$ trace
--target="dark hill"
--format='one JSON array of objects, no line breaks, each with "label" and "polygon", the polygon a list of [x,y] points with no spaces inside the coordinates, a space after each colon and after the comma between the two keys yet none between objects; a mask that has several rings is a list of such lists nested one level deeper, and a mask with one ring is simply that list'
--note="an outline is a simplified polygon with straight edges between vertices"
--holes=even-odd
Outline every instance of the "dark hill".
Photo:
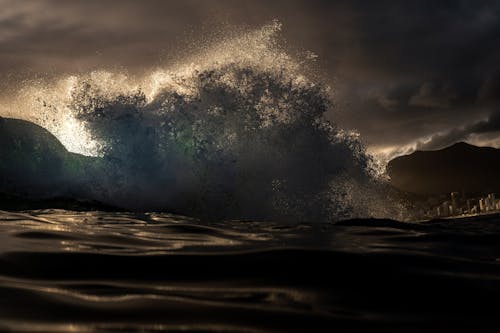
[{"label": "dark hill", "polygon": [[61,143],[50,133],[41,127],[26,121],[15,119],[0,118],[0,172],[1,176],[0,183],[0,190],[7,192],[30,192],[36,194],[41,194],[49,189],[59,189],[64,177],[63,167],[65,159],[69,154]]},{"label": "dark hill", "polygon": [[480,194],[492,192],[500,192],[500,149],[485,147],[478,147],[461,142],[438,151],[417,151],[409,155],[399,157],[389,162],[387,171],[390,177],[392,185],[401,190],[412,193],[425,195],[442,194],[454,191],[464,191],[470,194]]},{"label": "dark hill", "polygon": [[0,193],[40,198],[70,195],[74,192],[82,193],[82,184],[73,180],[82,180],[85,176],[87,168],[93,167],[94,159],[68,152],[58,139],[45,129],[27,121],[0,117]]}]

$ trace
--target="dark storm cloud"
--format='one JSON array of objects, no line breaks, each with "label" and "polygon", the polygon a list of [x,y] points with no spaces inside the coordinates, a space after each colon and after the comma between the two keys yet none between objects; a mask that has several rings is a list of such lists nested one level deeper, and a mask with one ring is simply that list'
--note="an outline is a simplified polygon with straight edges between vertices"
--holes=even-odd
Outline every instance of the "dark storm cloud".
[{"label": "dark storm cloud", "polygon": [[133,72],[164,64],[192,40],[211,33],[212,28],[219,29],[226,23],[251,27],[256,27],[277,18],[284,24],[284,36],[293,47],[308,49],[320,55],[319,65],[324,70],[326,78],[335,84],[338,108],[328,116],[345,127],[358,129],[369,145],[394,146],[423,142],[421,138],[432,138],[425,144],[420,143],[419,148],[436,147],[468,138],[472,135],[496,131],[500,110],[500,4],[496,1],[367,1],[254,0],[232,1],[228,0],[212,1],[195,0],[173,1],[70,1],[42,0],[32,1],[0,0],[0,74],[3,78],[0,87],[5,92],[21,77],[39,73],[53,75],[99,68],[125,68]]},{"label": "dark storm cloud", "polygon": [[[349,81],[344,98],[355,100],[350,112],[364,118],[364,122],[354,118],[346,119],[350,126],[357,127],[371,143],[391,145],[403,145],[422,138],[433,137],[428,146],[437,146],[440,142],[464,139],[478,129],[473,125],[490,116],[494,118],[498,101],[492,102],[498,94],[498,80],[491,79],[492,73],[498,72],[499,67],[500,45],[499,4],[492,1],[454,1],[378,2],[365,6],[360,2],[356,2],[356,12],[361,14],[356,20],[361,46],[360,58],[356,60],[358,78]],[[360,83],[376,92],[370,95],[356,90]],[[444,141],[439,133],[449,133]]]},{"label": "dark storm cloud", "polygon": [[446,132],[433,135],[429,142],[420,142],[416,145],[418,149],[431,150],[440,149],[457,142],[469,140],[472,135],[478,135],[494,133],[500,133],[500,112],[495,112],[487,119],[459,128],[454,128]]},{"label": "dark storm cloud", "polygon": [[[326,60],[329,47],[348,42],[349,38],[341,36],[347,28],[342,14],[323,13],[318,10],[321,3],[312,6],[307,1],[232,1],[228,0],[218,1],[191,0],[173,1],[148,0],[144,1],[128,0],[101,1],[96,0],[76,1],[38,0],[34,1],[0,0],[0,75],[12,77],[15,82],[20,77],[29,76],[35,73],[50,74],[84,71],[97,68],[125,68],[133,72],[160,65],[178,54],[179,49],[187,48],[191,41],[198,41],[203,37],[211,38],[212,30],[222,31],[228,24],[246,27],[258,27],[276,18],[282,21],[292,44],[296,43],[300,47],[323,50]],[[332,29],[331,20],[333,18],[346,28],[337,32]],[[12,81],[3,80],[0,85],[4,90],[11,86]]]}]

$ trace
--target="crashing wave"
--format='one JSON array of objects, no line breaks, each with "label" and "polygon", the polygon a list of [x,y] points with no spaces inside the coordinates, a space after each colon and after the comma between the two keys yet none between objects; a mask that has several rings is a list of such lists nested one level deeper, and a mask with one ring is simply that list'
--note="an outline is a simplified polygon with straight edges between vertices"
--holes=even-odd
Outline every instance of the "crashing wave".
[{"label": "crashing wave", "polygon": [[90,168],[92,174],[84,177],[93,181],[84,185],[82,192],[98,200],[135,210],[162,210],[208,217],[313,220],[329,220],[349,217],[383,215],[378,199],[381,184],[374,178],[371,160],[357,136],[342,130],[325,120],[324,115],[331,107],[331,95],[327,86],[309,79],[303,62],[294,60],[278,44],[279,23],[274,23],[259,30],[224,40],[197,56],[187,65],[177,65],[173,70],[158,70],[142,80],[134,80],[126,75],[100,71],[65,79],[51,87],[28,87],[25,93],[37,101],[31,104],[37,111],[35,120],[56,135],[70,150],[98,156],[99,165]]}]

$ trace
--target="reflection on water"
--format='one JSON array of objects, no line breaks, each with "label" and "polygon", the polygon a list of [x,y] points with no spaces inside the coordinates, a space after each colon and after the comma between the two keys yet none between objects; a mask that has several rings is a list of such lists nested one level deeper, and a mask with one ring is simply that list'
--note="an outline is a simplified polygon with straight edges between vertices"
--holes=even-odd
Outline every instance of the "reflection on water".
[{"label": "reflection on water", "polygon": [[138,214],[45,210],[26,212],[0,212],[0,330],[24,332],[154,332],[163,331],[186,332],[326,332],[339,331],[401,332],[442,331],[443,327],[458,332],[495,331],[498,307],[488,305],[500,298],[500,221],[495,217],[431,222],[420,224],[399,223],[387,220],[361,220],[332,224],[290,224],[244,221],[206,222],[186,217],[158,213]]}]

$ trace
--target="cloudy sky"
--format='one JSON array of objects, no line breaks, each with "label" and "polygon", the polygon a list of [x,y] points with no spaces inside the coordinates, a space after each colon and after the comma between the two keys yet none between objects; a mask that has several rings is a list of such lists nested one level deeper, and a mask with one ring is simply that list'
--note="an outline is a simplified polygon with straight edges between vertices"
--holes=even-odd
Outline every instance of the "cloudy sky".
[{"label": "cloudy sky", "polygon": [[500,146],[500,1],[439,1],[431,0],[411,1],[241,0],[113,1],[0,0],[0,95],[4,97],[16,91],[23,79],[41,75],[54,76],[97,69],[125,69],[137,73],[167,62],[187,46],[187,40],[193,40],[225,25],[238,25],[257,28],[276,18],[283,23],[283,36],[289,45],[316,53],[325,78],[335,87],[337,108],[327,116],[345,128],[358,130],[370,149],[382,152],[401,152],[408,148],[435,149],[463,140],[476,144]]}]

